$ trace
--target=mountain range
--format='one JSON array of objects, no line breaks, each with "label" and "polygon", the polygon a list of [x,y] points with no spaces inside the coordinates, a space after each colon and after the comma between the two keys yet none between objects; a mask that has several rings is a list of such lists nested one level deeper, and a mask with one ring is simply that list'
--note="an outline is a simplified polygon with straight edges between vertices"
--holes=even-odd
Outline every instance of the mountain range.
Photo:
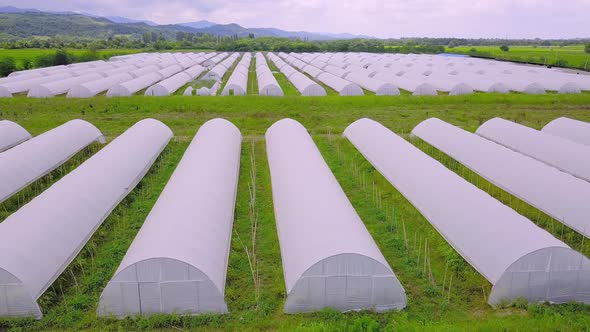
[{"label": "mountain range", "polygon": [[148,20],[140,20],[117,16],[101,16],[89,13],[66,12],[48,12],[30,8],[24,9],[11,6],[0,7],[0,37],[9,38],[25,38],[35,36],[49,36],[62,35],[93,38],[101,38],[115,34],[141,34],[145,32],[155,31],[161,32],[171,39],[177,31],[196,33],[204,33],[221,36],[229,36],[236,35],[240,37],[246,37],[252,34],[256,37],[271,37],[294,38],[313,40],[329,40],[363,38],[375,38],[370,36],[356,35],[345,33],[340,34],[299,31],[287,31],[275,28],[246,28],[234,23],[228,24],[220,24],[205,20],[173,24],[161,25]]}]

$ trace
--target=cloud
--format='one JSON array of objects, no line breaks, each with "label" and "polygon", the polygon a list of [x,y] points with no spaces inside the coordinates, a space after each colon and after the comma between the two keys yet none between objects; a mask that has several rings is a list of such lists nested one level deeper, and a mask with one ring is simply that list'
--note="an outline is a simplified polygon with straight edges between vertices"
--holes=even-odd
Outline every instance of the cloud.
[{"label": "cloud", "polygon": [[238,0],[213,1],[191,0],[72,0],[65,2],[33,0],[2,1],[18,7],[30,7],[45,10],[87,12],[104,16],[115,15],[138,19],[146,19],[161,23],[177,23],[205,19],[220,23],[236,23],[248,27],[275,27],[290,30],[299,30],[326,32],[346,32],[384,37],[413,37],[418,36],[441,37],[558,38],[589,37],[588,23],[590,19],[590,0],[569,0],[565,1],[547,0],[361,0],[262,0],[258,1]]}]

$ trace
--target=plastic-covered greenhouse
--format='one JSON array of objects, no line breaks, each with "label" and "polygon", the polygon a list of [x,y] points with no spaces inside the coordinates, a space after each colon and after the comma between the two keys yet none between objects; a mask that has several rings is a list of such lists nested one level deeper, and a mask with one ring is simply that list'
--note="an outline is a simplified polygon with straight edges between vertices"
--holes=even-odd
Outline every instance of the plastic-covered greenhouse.
[{"label": "plastic-covered greenhouse", "polygon": [[284,119],[272,125],[266,132],[267,153],[271,177],[273,201],[283,265],[283,269],[288,296],[283,310],[287,313],[309,312],[329,307],[342,311],[368,309],[380,311],[405,308],[406,304],[405,291],[356,212],[304,127],[294,120]]},{"label": "plastic-covered greenhouse", "polygon": [[144,176],[173,135],[170,129],[156,120],[142,120],[129,129],[92,157],[12,215],[0,224],[0,247],[2,251],[0,258],[0,290],[0,316],[34,316],[38,318],[42,316],[37,300],[51,285],[67,267],[114,208],[119,204]]},{"label": "plastic-covered greenhouse", "polygon": [[0,120],[0,152],[3,152],[28,140],[32,137],[28,131],[18,124],[14,122],[6,120]]},{"label": "plastic-covered greenhouse", "polygon": [[283,96],[284,94],[282,89],[278,83],[276,79],[272,73],[264,56],[262,53],[256,53],[255,57],[256,59],[256,71],[258,87],[259,91],[259,95],[270,96]]},{"label": "plastic-covered greenhouse", "polygon": [[83,120],[72,120],[60,126],[35,137],[11,149],[0,154],[0,198],[0,202],[4,201],[36,180],[47,174],[64,163],[77,153],[95,141],[104,143],[103,135],[95,126]]},{"label": "plastic-covered greenhouse", "polygon": [[572,119],[564,117],[562,117],[552,121],[543,127],[542,131],[546,133],[567,139],[571,141],[590,146],[590,123]]},{"label": "plastic-covered greenhouse", "polygon": [[499,118],[494,118],[486,122],[479,127],[476,132],[479,135],[518,152],[550,165],[584,180],[590,181],[590,147],[540,131],[509,121]]},{"label": "plastic-covered greenhouse", "polygon": [[590,183],[554,168],[527,156],[521,154],[496,143],[435,118],[431,118],[422,122],[413,129],[412,134],[420,138],[449,156],[497,186],[549,215],[587,237],[590,235],[590,205],[587,200],[590,195]]},{"label": "plastic-covered greenhouse", "polygon": [[107,97],[126,96],[130,96],[158,82],[163,78],[160,73],[156,72],[152,72],[144,75],[137,78],[114,86],[107,91]]},{"label": "plastic-covered greenhouse", "polygon": [[102,293],[98,310],[99,317],[112,315],[120,317],[158,313],[224,313],[228,311],[224,299],[225,280],[229,253],[239,169],[241,142],[241,135],[238,129],[226,120],[214,119],[204,124],[199,130],[132,244],[115,274]]},{"label": "plastic-covered greenhouse", "polygon": [[470,183],[379,123],[368,119],[362,119],[353,123],[343,133],[376,169],[403,195],[409,200],[447,241],[480,273],[494,286],[487,302],[494,306],[505,302],[523,298],[531,302],[545,302],[564,303],[572,301],[590,303],[590,260],[513,210]]}]

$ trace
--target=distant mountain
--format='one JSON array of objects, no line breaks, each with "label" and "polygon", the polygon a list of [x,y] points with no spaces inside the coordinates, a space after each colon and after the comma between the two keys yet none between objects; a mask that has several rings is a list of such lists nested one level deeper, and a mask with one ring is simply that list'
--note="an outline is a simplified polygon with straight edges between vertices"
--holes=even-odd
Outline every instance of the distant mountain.
[{"label": "distant mountain", "polygon": [[23,9],[11,6],[2,6],[4,7],[0,7],[0,13],[21,13],[36,12],[40,12],[40,10],[34,9]]},{"label": "distant mountain", "polygon": [[105,18],[114,23],[144,23],[150,26],[158,26],[158,24],[154,22],[147,20],[139,20],[118,16],[106,16],[103,18]]},{"label": "distant mountain", "polygon": [[182,23],[176,24],[179,25],[189,27],[197,29],[207,28],[218,24],[216,23],[205,20],[201,20],[201,21],[192,22]]},{"label": "distant mountain", "polygon": [[247,37],[251,35],[258,37],[298,38],[312,40],[328,40],[362,38],[374,38],[367,36],[358,36],[346,33],[341,34],[325,33],[317,33],[302,31],[287,31],[275,28],[246,28],[236,24],[217,24],[206,20],[176,24],[160,25],[150,21],[133,19],[119,16],[111,16],[103,17],[89,13],[57,12],[45,12],[35,9],[22,9],[11,6],[0,7],[0,35],[4,38],[26,38],[34,36],[54,36],[58,35],[91,38],[106,38],[116,34],[140,35],[146,32],[160,32],[167,38],[173,39],[177,32],[202,33],[219,36],[232,36]]}]

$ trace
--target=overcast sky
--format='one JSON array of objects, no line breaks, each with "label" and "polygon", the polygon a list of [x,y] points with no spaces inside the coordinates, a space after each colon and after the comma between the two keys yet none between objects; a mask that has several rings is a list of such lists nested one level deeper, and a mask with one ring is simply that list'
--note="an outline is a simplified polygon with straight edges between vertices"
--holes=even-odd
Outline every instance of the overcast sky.
[{"label": "overcast sky", "polygon": [[294,31],[302,31],[366,34],[378,37],[414,37],[418,36],[441,37],[558,38],[590,37],[590,0],[259,0],[255,1],[241,0],[96,0],[0,0],[0,5],[11,5],[22,8],[35,8],[43,10],[87,12],[105,16],[116,15],[130,18],[151,20],[157,23],[179,23],[206,19],[218,23],[236,23],[246,27],[273,27]]}]

